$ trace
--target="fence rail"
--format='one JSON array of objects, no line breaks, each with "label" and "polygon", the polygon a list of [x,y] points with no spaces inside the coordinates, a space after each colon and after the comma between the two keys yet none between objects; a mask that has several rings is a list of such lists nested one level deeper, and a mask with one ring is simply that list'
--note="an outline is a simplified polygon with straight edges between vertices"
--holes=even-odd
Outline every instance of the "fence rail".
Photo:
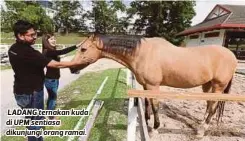
[{"label": "fence rail", "polygon": [[166,99],[180,99],[197,100],[204,100],[221,101],[241,101],[245,102],[245,95],[233,94],[227,94],[209,93],[184,93],[166,92],[159,91],[145,90],[128,90],[128,96],[131,97],[142,97],[149,98]]}]

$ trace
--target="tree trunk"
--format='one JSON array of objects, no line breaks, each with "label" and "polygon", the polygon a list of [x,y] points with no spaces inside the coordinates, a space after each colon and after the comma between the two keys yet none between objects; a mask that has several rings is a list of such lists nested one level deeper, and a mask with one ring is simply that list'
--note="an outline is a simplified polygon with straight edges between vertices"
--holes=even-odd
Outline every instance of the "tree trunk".
[{"label": "tree trunk", "polygon": [[67,27],[65,28],[66,30],[66,34],[67,36],[69,32]]}]

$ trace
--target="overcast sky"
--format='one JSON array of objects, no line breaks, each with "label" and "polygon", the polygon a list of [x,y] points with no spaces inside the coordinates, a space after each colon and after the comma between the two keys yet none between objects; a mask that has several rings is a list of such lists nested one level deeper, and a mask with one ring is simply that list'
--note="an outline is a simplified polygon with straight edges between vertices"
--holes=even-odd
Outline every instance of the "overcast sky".
[{"label": "overcast sky", "polygon": [[193,8],[195,9],[196,15],[192,20],[192,25],[198,24],[198,23],[202,22],[215,6],[217,4],[222,4],[239,5],[245,5],[245,0],[199,0],[197,1],[196,2],[196,6]]},{"label": "overcast sky", "polygon": [[[245,0],[197,0],[196,2],[196,6],[194,7],[196,14],[196,15],[192,20],[192,25],[198,24],[199,23],[203,21],[204,19],[208,14],[213,9],[216,4],[223,4],[240,5],[245,5]],[[91,1],[81,1],[82,4],[84,9],[86,10],[90,10],[91,8]],[[131,2],[128,0],[123,0],[124,3],[128,4]],[[4,3],[2,2],[4,1],[0,0],[1,5]]]}]

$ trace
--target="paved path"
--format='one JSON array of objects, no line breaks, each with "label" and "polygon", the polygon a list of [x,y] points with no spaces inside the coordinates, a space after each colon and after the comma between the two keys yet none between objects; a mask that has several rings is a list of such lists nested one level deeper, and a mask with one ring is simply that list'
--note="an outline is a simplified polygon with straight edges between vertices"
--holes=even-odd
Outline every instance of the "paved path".
[{"label": "paved path", "polygon": [[[13,75],[13,71],[12,69],[10,70],[1,71],[1,126],[0,124],[2,134],[8,129],[5,125],[7,118],[14,118],[12,117],[7,116],[7,109],[10,109],[19,108],[16,103],[13,93],[13,80],[14,82]],[[78,78],[82,75],[87,72],[92,71],[104,70],[110,68],[118,68],[123,66],[119,64],[114,61],[106,59],[102,59],[84,69],[79,73],[81,74],[71,74],[69,69],[61,69],[61,75],[59,89],[60,90],[70,83]],[[67,57],[62,60],[71,60],[72,57]],[[45,99],[47,96],[47,94],[45,89]],[[16,118],[21,118],[19,117],[13,117]]]},{"label": "paved path", "polygon": [[237,70],[238,73],[243,74],[245,75],[245,62],[241,62],[243,63],[238,63]]}]

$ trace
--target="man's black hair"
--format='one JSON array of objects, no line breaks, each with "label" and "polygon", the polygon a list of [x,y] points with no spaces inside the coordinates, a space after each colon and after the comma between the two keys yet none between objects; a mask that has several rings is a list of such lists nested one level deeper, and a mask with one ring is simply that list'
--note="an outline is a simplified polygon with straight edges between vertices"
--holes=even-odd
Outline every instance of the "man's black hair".
[{"label": "man's black hair", "polygon": [[35,29],[34,25],[27,21],[22,20],[18,20],[14,25],[13,28],[14,34],[17,39],[19,37],[16,35],[20,34],[24,34],[28,32],[26,31],[32,28]]}]

